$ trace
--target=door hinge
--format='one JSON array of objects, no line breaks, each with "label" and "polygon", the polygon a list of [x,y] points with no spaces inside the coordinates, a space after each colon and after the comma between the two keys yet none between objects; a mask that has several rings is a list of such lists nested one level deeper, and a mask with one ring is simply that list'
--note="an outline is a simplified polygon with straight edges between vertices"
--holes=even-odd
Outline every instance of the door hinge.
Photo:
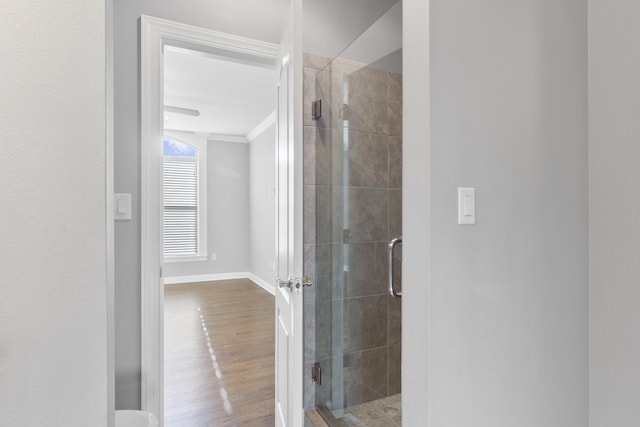
[{"label": "door hinge", "polygon": [[319,120],[322,116],[322,101],[323,100],[319,99],[312,102],[311,108],[312,112],[312,119],[315,120]]},{"label": "door hinge", "polygon": [[322,383],[322,377],[321,366],[319,362],[317,362],[312,365],[311,370],[311,381],[317,383],[317,385],[321,385]]}]

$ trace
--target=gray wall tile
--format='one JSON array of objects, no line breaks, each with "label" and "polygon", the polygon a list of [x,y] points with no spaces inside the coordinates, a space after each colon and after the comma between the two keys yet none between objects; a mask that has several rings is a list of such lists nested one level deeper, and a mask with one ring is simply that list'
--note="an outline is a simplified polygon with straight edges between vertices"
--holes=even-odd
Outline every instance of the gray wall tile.
[{"label": "gray wall tile", "polygon": [[304,304],[304,363],[306,364],[315,362],[316,357],[316,313],[315,315],[316,307],[315,301],[314,303],[310,303]]},{"label": "gray wall tile", "polygon": [[389,340],[388,344],[391,345],[401,344],[402,340],[402,299],[400,298],[393,297],[389,295],[387,298],[388,299],[389,313],[388,320]]},{"label": "gray wall tile", "polygon": [[377,243],[370,242],[360,243],[345,244],[344,247],[345,252],[344,261],[348,266],[348,270],[345,274],[344,297],[351,297],[381,294],[385,293],[385,282],[386,278],[383,271],[379,265],[379,259],[376,255]]},{"label": "gray wall tile", "polygon": [[388,346],[389,352],[389,390],[388,392],[390,396],[396,394],[401,393],[401,359],[402,359],[401,355],[402,345],[400,344]]},{"label": "gray wall tile", "polygon": [[348,201],[349,205],[348,214],[348,230],[349,242],[378,241],[382,241],[387,240],[388,202],[386,189],[360,188],[349,188],[348,193]]},{"label": "gray wall tile", "polygon": [[388,73],[388,135],[402,137],[402,75],[395,73]]},{"label": "gray wall tile", "polygon": [[379,347],[386,346],[388,337],[388,325],[387,321],[388,315],[387,299],[386,295],[348,298],[344,300],[344,315],[343,319],[344,331],[343,337],[344,341],[344,349],[345,353],[349,353]]},{"label": "gray wall tile", "polygon": [[388,186],[389,168],[388,159],[389,153],[387,140],[386,136],[349,131],[348,154],[348,181],[345,185],[360,187],[370,187],[385,188]]},{"label": "gray wall tile", "polygon": [[316,239],[316,187],[312,185],[305,185],[303,191],[303,240],[305,244],[315,243]]},{"label": "gray wall tile", "polygon": [[402,139],[399,137],[388,137],[389,149],[389,188],[402,188]]},{"label": "gray wall tile", "polygon": [[402,189],[390,189],[389,192],[389,240],[393,238],[402,236]]},{"label": "gray wall tile", "polygon": [[364,67],[347,75],[346,79],[348,83],[348,106],[345,111],[344,118],[349,121],[349,127],[352,131],[373,133],[381,135],[387,135],[388,121],[387,116],[388,110],[387,99],[387,73],[382,71]]},{"label": "gray wall tile", "polygon": [[387,347],[380,348],[351,354],[344,356],[344,374],[345,406],[351,406],[377,399],[387,396],[388,391],[387,374],[386,376],[388,360]]},{"label": "gray wall tile", "polygon": [[[334,306],[331,301],[327,300],[328,301],[317,302],[315,311],[316,321],[316,341],[315,345],[316,353],[316,359],[328,358],[334,355],[332,333],[333,319],[333,310]],[[341,316],[337,319],[340,320]]]},{"label": "gray wall tile", "polygon": [[[316,246],[312,244],[304,244],[303,263],[303,275],[312,279],[313,285],[305,290],[303,297],[305,304],[315,303],[316,299],[317,280],[316,267]],[[306,311],[305,316],[306,318]]]}]

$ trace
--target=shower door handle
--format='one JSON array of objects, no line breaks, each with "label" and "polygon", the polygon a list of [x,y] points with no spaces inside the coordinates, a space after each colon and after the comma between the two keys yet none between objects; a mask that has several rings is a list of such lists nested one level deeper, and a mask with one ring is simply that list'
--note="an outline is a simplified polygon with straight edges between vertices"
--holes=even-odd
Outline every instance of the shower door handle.
[{"label": "shower door handle", "polygon": [[394,284],[394,260],[395,248],[397,245],[402,243],[402,238],[398,237],[391,240],[388,246],[388,278],[389,292],[391,296],[396,297],[401,297],[403,292],[396,292]]}]

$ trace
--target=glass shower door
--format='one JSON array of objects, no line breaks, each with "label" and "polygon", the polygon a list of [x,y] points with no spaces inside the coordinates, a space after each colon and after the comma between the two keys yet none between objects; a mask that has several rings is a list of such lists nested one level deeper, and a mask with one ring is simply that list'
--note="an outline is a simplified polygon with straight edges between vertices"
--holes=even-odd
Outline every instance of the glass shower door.
[{"label": "glass shower door", "polygon": [[[402,93],[401,50],[394,51],[372,64],[351,59],[347,49],[341,56],[330,61],[308,56],[309,72],[315,75],[314,97],[322,102],[321,117],[305,124],[305,148],[313,152],[313,171],[305,187],[306,197],[314,200],[306,218],[313,226],[313,244],[306,245],[313,254],[316,282],[315,292],[306,300],[306,307],[314,311],[314,360],[321,372],[321,383],[315,383],[315,406],[331,425],[401,425],[400,395],[401,389],[401,298],[392,296],[389,291],[389,241],[402,235]],[[401,292],[401,244],[395,248],[395,290]]]}]

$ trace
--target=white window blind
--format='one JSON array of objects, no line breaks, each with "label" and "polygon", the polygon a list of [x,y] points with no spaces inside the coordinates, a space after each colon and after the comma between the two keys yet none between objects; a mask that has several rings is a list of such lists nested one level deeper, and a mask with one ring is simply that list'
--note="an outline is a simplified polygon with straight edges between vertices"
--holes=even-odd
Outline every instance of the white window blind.
[{"label": "white window blind", "polygon": [[164,257],[192,255],[196,255],[198,251],[198,167],[197,157],[180,157],[164,156]]}]

